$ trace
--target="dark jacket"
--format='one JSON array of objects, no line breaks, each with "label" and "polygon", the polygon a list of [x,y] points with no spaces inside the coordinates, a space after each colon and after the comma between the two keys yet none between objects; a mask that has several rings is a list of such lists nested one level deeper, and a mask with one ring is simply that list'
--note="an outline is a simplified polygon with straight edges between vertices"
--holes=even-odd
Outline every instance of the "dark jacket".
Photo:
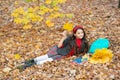
[{"label": "dark jacket", "polygon": [[[67,39],[64,40],[64,42],[63,42],[63,47],[62,48],[59,48],[57,49],[57,53],[63,56],[65,56],[68,55],[71,50],[71,47],[73,47],[75,42],[76,42],[72,40],[70,43],[69,42],[72,39],[69,37]],[[69,45],[68,45],[69,44]]]},{"label": "dark jacket", "polygon": [[[69,37],[66,39],[65,39],[63,43],[63,47],[62,48],[58,48],[57,51],[57,53],[63,56],[64,56],[68,55],[73,48],[76,42],[75,40],[71,40],[71,38]],[[86,46],[84,44],[83,40],[82,40],[81,44],[82,42],[81,47],[79,50],[80,53],[85,52],[85,48]],[[75,54],[75,53],[74,52],[74,54]]]}]

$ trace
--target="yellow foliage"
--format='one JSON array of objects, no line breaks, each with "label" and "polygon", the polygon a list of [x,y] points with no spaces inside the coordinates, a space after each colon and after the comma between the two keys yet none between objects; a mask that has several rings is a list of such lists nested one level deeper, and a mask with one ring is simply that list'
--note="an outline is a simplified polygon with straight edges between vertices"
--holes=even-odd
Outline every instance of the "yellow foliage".
[{"label": "yellow foliage", "polygon": [[53,10],[44,6],[41,6],[40,9],[42,10],[38,11],[38,14],[43,15],[47,13],[48,12],[52,12]]},{"label": "yellow foliage", "polygon": [[33,21],[31,22],[35,22],[39,21],[39,22],[43,20],[43,18],[38,15],[34,15],[34,16],[31,20]]},{"label": "yellow foliage", "polygon": [[46,8],[47,7],[43,5],[38,8],[41,10],[42,10]]},{"label": "yellow foliage", "polygon": [[16,54],[14,55],[15,59],[20,59],[21,57],[21,55],[20,54]]},{"label": "yellow foliage", "polygon": [[14,13],[23,14],[25,12],[23,8],[24,7],[19,7],[21,8],[17,8],[17,9],[12,12]]},{"label": "yellow foliage", "polygon": [[47,26],[50,27],[54,26],[54,22],[53,24],[50,20],[47,20],[46,23]]},{"label": "yellow foliage", "polygon": [[17,13],[12,13],[11,16],[15,17],[15,18],[19,16],[19,14]]},{"label": "yellow foliage", "polygon": [[60,3],[64,3],[68,0],[57,0],[59,4]]},{"label": "yellow foliage", "polygon": [[54,9],[53,10],[57,11],[57,10],[61,9],[57,6],[56,6],[52,8]]},{"label": "yellow foliage", "polygon": [[90,62],[95,64],[99,63],[103,63],[110,62],[113,56],[112,51],[108,49],[104,48],[105,49],[97,49],[90,59],[89,60]]},{"label": "yellow foliage", "polygon": [[15,18],[14,21],[17,25],[18,24],[22,23],[22,19],[20,18]]},{"label": "yellow foliage", "polygon": [[67,14],[65,15],[69,18],[73,18],[74,16],[74,14]]},{"label": "yellow foliage", "polygon": [[22,21],[22,23],[26,25],[27,24],[31,21],[30,20],[26,18],[23,18]]},{"label": "yellow foliage", "polygon": [[43,15],[47,12],[42,11],[39,11],[38,14]]},{"label": "yellow foliage", "polygon": [[60,17],[60,13],[58,12],[53,12],[55,13],[51,13],[48,18],[49,19]]},{"label": "yellow foliage", "polygon": [[31,29],[32,25],[26,24],[28,25],[25,25],[24,24],[23,29],[27,30],[25,29]]},{"label": "yellow foliage", "polygon": [[35,14],[33,13],[27,13],[26,17],[29,18],[33,18]]},{"label": "yellow foliage", "polygon": [[60,14],[60,18],[64,18],[65,16],[65,14]]},{"label": "yellow foliage", "polygon": [[46,5],[47,4],[51,4],[52,0],[45,0]]},{"label": "yellow foliage", "polygon": [[63,25],[63,29],[70,31],[73,29],[73,24],[69,22],[68,22]]},{"label": "yellow foliage", "polygon": [[28,8],[28,12],[30,13],[34,12],[33,9],[34,8]]},{"label": "yellow foliage", "polygon": [[[61,18],[65,17],[66,16],[70,18],[73,16],[70,14],[64,15],[66,14],[62,14],[56,11],[59,11],[60,9],[58,5],[59,4],[66,2],[68,0],[43,0],[46,2],[43,2],[41,6],[37,6],[31,7],[25,10],[24,7],[20,7],[14,10],[12,14],[10,15],[13,16],[14,20],[15,23],[17,24],[21,24],[25,25],[23,27],[23,29],[28,29],[32,27],[32,25],[26,25],[31,23],[34,22],[40,22],[44,19],[42,18],[49,19],[45,22],[48,27],[50,27],[54,26],[54,23],[50,21],[51,19],[60,17]],[[16,1],[15,1],[14,5],[15,3],[17,6],[18,2]],[[32,0],[33,2],[38,0]],[[68,24],[68,25],[65,26],[72,26]],[[47,16],[49,17],[46,17]]]},{"label": "yellow foliage", "polygon": [[38,0],[33,0],[31,1],[36,2]]}]

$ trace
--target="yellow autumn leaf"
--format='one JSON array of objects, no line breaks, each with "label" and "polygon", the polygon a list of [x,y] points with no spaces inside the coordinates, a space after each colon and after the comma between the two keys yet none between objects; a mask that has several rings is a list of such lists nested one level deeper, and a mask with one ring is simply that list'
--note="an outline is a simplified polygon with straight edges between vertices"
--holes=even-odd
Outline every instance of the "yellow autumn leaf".
[{"label": "yellow autumn leaf", "polygon": [[28,10],[28,13],[30,13],[34,12],[34,8],[30,8],[32,7],[28,8],[27,12]]},{"label": "yellow autumn leaf", "polygon": [[39,11],[38,14],[43,15],[47,12],[42,11]]},{"label": "yellow autumn leaf", "polygon": [[34,16],[35,17],[31,18],[32,22],[36,22],[39,21],[39,22],[43,20],[43,18],[42,17],[38,15],[34,15]]},{"label": "yellow autumn leaf", "polygon": [[20,7],[16,9],[12,12],[15,13],[23,14],[25,12],[23,8],[24,7]]},{"label": "yellow autumn leaf", "polygon": [[58,6],[54,6],[53,9],[53,10],[58,11],[60,8]]},{"label": "yellow autumn leaf", "polygon": [[52,0],[45,0],[46,5],[47,4],[51,4]]},{"label": "yellow autumn leaf", "polygon": [[47,26],[50,27],[54,26],[54,22],[53,24],[50,20],[47,20],[46,23]]},{"label": "yellow autumn leaf", "polygon": [[18,5],[18,1],[15,1],[14,4],[17,5]]},{"label": "yellow autumn leaf", "polygon": [[63,29],[70,31],[73,29],[73,24],[69,22],[68,22],[63,25]]},{"label": "yellow autumn leaf", "polygon": [[50,9],[46,7],[44,10],[41,11],[44,11],[45,13],[50,11]]},{"label": "yellow autumn leaf", "polygon": [[25,25],[24,24],[23,29],[27,30],[25,29],[31,29],[32,25],[26,24],[28,25]]},{"label": "yellow autumn leaf", "polygon": [[49,19],[60,17],[60,13],[58,12],[53,12],[55,13],[51,13],[48,18]]},{"label": "yellow autumn leaf", "polygon": [[64,3],[68,0],[57,0],[59,4],[60,3]]},{"label": "yellow autumn leaf", "polygon": [[40,9],[42,10],[38,11],[38,14],[43,15],[47,13],[48,12],[52,12],[53,10],[44,6],[41,6]]},{"label": "yellow autumn leaf", "polygon": [[14,55],[15,59],[20,59],[21,57],[21,55],[20,54],[16,54]]},{"label": "yellow autumn leaf", "polygon": [[65,15],[69,18],[73,18],[74,16],[74,14],[67,14]]},{"label": "yellow autumn leaf", "polygon": [[65,16],[65,14],[60,14],[60,18],[64,18]]},{"label": "yellow autumn leaf", "polygon": [[22,23],[26,25],[27,24],[31,21],[30,20],[26,18],[23,18],[22,21]]},{"label": "yellow autumn leaf", "polygon": [[19,14],[17,13],[12,13],[11,16],[16,17],[14,18],[19,17]]},{"label": "yellow autumn leaf", "polygon": [[57,6],[58,4],[58,0],[54,0],[51,2],[51,6]]},{"label": "yellow autumn leaf", "polygon": [[39,7],[37,5],[34,9],[34,11],[40,10],[39,9]]},{"label": "yellow autumn leaf", "polygon": [[31,1],[36,2],[38,0],[33,0]]},{"label": "yellow autumn leaf", "polygon": [[15,18],[14,21],[17,25],[18,24],[22,23],[22,19],[20,18]]},{"label": "yellow autumn leaf", "polygon": [[26,17],[28,18],[32,18],[36,15],[33,13],[27,13]]},{"label": "yellow autumn leaf", "polygon": [[41,10],[43,10],[47,7],[43,5],[38,8]]}]

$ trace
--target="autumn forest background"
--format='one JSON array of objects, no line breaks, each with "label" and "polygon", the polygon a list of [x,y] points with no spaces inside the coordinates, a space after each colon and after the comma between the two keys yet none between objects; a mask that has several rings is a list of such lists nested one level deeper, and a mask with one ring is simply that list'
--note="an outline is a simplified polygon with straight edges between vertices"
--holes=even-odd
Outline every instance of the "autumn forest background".
[{"label": "autumn forest background", "polygon": [[[54,80],[120,80],[120,25],[120,8],[118,8],[119,2],[119,0],[0,0],[0,80],[49,80],[47,79]],[[109,48],[112,52],[114,56],[113,57],[111,62],[109,62],[102,64],[93,64],[88,62],[83,65],[73,65],[69,63],[77,57],[75,56],[74,56],[60,60],[57,60],[52,62],[48,62],[42,65],[36,65],[28,68],[23,71],[18,71],[20,70],[15,68],[20,64],[20,63],[30,59],[47,53],[50,47],[53,46],[58,43],[61,38],[60,32],[61,33],[64,29],[66,26],[69,30],[69,26],[73,26],[76,25],[81,25],[84,27],[89,44],[90,44],[95,40],[99,38],[108,38],[110,42],[110,46]]]}]

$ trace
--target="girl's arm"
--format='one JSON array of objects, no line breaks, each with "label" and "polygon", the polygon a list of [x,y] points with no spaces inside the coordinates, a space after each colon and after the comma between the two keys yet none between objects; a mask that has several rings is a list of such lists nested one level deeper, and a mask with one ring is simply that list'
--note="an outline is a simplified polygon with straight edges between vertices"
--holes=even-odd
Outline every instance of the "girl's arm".
[{"label": "girl's arm", "polygon": [[58,44],[58,48],[60,48],[63,44],[64,41],[67,37],[67,31],[63,31],[65,32],[61,33],[63,37],[62,38]]}]

